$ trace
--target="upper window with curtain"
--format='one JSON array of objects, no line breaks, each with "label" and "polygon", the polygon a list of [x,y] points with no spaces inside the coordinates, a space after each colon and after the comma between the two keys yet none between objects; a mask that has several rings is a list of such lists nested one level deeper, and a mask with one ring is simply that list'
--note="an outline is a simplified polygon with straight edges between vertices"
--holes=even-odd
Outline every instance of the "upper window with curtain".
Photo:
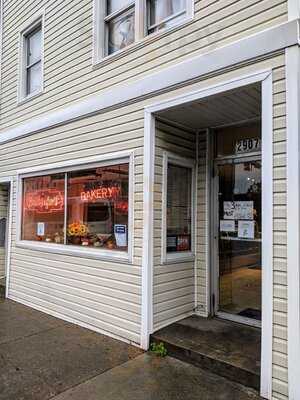
[{"label": "upper window with curtain", "polygon": [[135,18],[135,2],[131,0],[106,0],[105,34],[106,36],[106,54],[109,55],[113,53],[126,47],[134,42],[135,32],[134,20]]},{"label": "upper window with curtain", "polygon": [[163,28],[170,27],[176,24],[186,16],[186,12],[187,0],[148,0],[148,33],[152,33],[159,30]]},{"label": "upper window with curtain", "polygon": [[118,58],[123,49],[134,48],[135,42],[140,47],[140,42],[148,36],[180,25],[193,17],[194,9],[194,0],[94,0],[94,25],[95,38],[93,52],[94,64],[114,54]]}]

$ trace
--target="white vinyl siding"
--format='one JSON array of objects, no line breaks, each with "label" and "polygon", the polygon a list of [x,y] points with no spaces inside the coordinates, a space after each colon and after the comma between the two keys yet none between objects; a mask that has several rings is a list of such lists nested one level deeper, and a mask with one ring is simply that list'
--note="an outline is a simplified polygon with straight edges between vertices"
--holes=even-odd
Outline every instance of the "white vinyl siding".
[{"label": "white vinyl siding", "polygon": [[273,164],[273,171],[274,183],[273,187],[274,209],[274,234],[273,238],[274,242],[274,252],[273,277],[274,281],[273,302],[274,311],[273,316],[273,330],[274,334],[273,345],[273,395],[275,400],[288,399],[287,358],[287,244],[286,237],[287,233],[286,224],[286,97],[285,68],[284,59],[282,56],[282,63],[277,66],[274,70],[273,95],[273,113],[274,117],[273,148],[274,155]]},{"label": "white vinyl siding", "polygon": [[165,264],[162,264],[162,231],[163,183],[163,155],[165,151],[168,151],[195,162],[196,153],[195,149],[196,141],[196,135],[162,122],[157,121],[156,125],[155,168],[154,199],[154,279],[153,287],[154,318],[154,331],[160,327],[182,318],[193,311],[195,304],[194,285],[195,287],[194,270],[194,260],[184,262],[176,261]]},{"label": "white vinyl siding", "polygon": [[139,344],[140,340],[141,298],[142,219],[143,181],[143,112],[132,106],[123,111],[119,110],[80,120],[21,140],[3,145],[0,160],[1,174],[14,175],[18,169],[28,168],[37,166],[42,168],[46,164],[70,160],[76,164],[76,159],[123,150],[134,150],[134,219],[133,238],[134,244],[132,264],[113,261],[104,261],[27,249],[16,246],[16,181],[14,186],[11,267],[9,291],[10,298],[55,315],[116,337]]},{"label": "white vinyl siding", "polygon": [[[35,116],[66,104],[126,80],[134,80],[161,68],[215,48],[283,22],[287,20],[287,2],[283,0],[229,0],[223,1],[201,0],[195,1],[195,16],[192,22],[168,34],[159,35],[152,40],[149,36],[142,45],[132,53],[96,68],[92,68],[92,1],[67,0],[63,2],[30,0],[29,2],[18,1],[4,2],[3,63],[2,75],[3,79],[2,92],[2,128],[11,126],[26,120],[29,114]],[[45,63],[44,84],[45,92],[43,96],[19,107],[16,113],[16,71],[18,46],[17,41],[17,27],[22,24],[39,8],[45,7]]]}]

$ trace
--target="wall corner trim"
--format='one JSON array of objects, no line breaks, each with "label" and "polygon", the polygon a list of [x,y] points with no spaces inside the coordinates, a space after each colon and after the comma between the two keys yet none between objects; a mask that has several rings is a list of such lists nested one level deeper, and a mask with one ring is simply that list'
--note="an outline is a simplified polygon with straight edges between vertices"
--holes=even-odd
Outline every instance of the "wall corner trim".
[{"label": "wall corner trim", "polygon": [[300,399],[300,383],[299,379],[300,363],[300,168],[300,141],[299,137],[300,131],[300,118],[299,114],[300,102],[300,49],[297,45],[286,49],[286,76],[287,130],[287,260],[288,282],[288,372],[289,400],[296,400]]}]

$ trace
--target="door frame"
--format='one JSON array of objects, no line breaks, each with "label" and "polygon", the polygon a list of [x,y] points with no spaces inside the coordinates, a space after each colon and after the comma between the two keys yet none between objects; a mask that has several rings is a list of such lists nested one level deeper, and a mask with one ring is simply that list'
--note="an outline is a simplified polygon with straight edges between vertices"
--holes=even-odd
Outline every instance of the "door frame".
[{"label": "door frame", "polygon": [[155,130],[155,113],[230,90],[256,83],[261,83],[262,111],[262,185],[264,189],[262,195],[262,206],[265,210],[262,222],[262,298],[261,383],[260,394],[267,399],[272,399],[272,354],[273,332],[273,87],[272,68],[257,70],[250,73],[239,74],[237,70],[235,78],[227,78],[217,84],[205,86],[205,81],[200,83],[200,89],[182,93],[170,99],[152,103],[144,108],[144,160],[143,193],[144,210],[143,227],[142,289],[141,326],[141,345],[144,349],[148,349],[150,336],[153,331],[153,283],[154,253],[153,249],[154,237],[154,207],[153,203],[154,183]]},{"label": "door frame", "polygon": [[[218,175],[216,171],[219,165],[225,165],[229,163],[235,164],[252,160],[260,160],[262,163],[262,156],[261,152],[255,152],[233,156],[228,156],[216,158],[213,158],[213,153],[211,152],[212,159],[211,162],[213,172],[210,176],[211,181],[210,200],[211,207],[210,218],[211,229],[210,238],[211,260],[210,264],[211,284],[210,290],[211,296],[211,315],[227,320],[261,328],[262,324],[261,321],[224,312],[218,311],[219,299],[219,256],[218,252],[219,248],[219,242],[218,238],[219,230],[219,211],[218,196],[219,188]],[[213,128],[210,132],[209,145],[211,149],[215,149],[215,133]]]},{"label": "door frame", "polygon": [[9,298],[9,293],[10,269],[11,250],[12,236],[12,220],[13,198],[13,177],[0,177],[0,184],[7,184],[9,187],[9,199],[8,203],[7,222],[6,232],[7,238],[6,236],[5,251],[5,269],[6,273],[5,274],[5,298]]}]

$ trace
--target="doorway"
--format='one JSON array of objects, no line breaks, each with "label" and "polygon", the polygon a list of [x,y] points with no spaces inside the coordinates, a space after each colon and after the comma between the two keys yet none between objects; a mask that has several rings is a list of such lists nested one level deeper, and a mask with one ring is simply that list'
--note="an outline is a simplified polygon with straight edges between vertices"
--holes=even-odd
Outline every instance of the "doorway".
[{"label": "doorway", "polygon": [[214,206],[213,219],[213,247],[214,252],[213,263],[213,314],[219,317],[255,326],[261,326],[262,296],[262,251],[261,247],[262,233],[262,202],[261,155],[261,131],[259,122],[236,126],[232,126],[214,130],[214,157],[213,202]]}]

